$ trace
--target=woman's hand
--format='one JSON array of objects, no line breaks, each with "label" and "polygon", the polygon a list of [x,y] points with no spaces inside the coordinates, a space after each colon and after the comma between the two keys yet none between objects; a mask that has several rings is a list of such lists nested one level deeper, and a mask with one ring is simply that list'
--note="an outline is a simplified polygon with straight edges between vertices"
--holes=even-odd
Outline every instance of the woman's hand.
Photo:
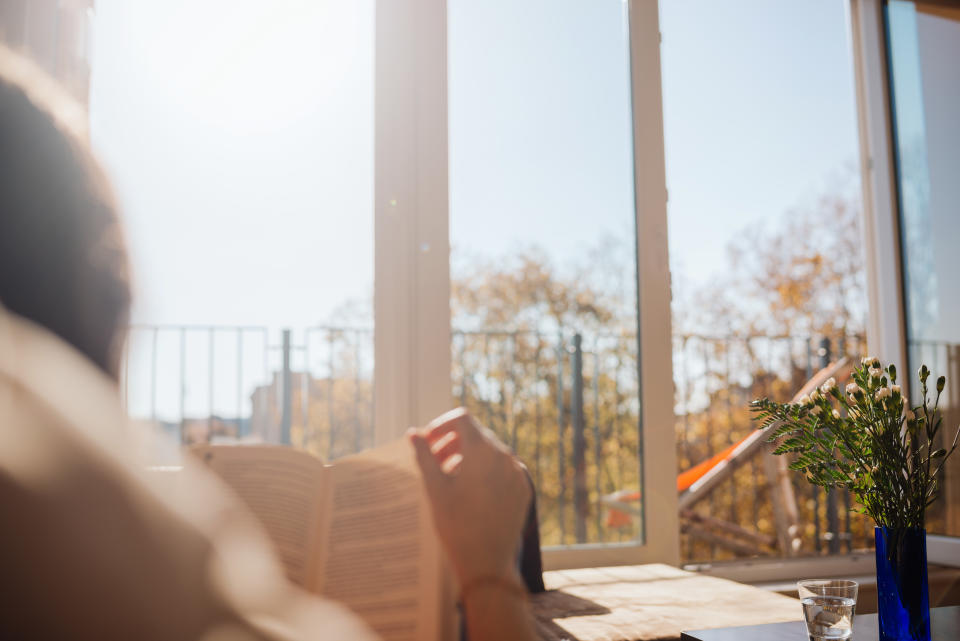
[{"label": "woman's hand", "polygon": [[434,522],[440,538],[446,549],[462,587],[479,577],[498,577],[511,580],[517,576],[515,562],[522,529],[531,498],[531,490],[522,466],[490,430],[477,423],[463,408],[442,415],[420,431],[411,429],[408,435],[414,447],[432,508]]}]

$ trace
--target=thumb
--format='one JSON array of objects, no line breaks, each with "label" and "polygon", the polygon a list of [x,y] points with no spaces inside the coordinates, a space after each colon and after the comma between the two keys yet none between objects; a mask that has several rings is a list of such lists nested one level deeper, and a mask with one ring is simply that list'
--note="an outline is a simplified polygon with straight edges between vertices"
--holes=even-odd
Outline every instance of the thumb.
[{"label": "thumb", "polygon": [[418,465],[422,474],[426,488],[429,494],[434,495],[438,492],[446,477],[439,464],[431,451],[430,445],[424,437],[418,432],[412,429],[408,433],[408,437],[414,449]]}]

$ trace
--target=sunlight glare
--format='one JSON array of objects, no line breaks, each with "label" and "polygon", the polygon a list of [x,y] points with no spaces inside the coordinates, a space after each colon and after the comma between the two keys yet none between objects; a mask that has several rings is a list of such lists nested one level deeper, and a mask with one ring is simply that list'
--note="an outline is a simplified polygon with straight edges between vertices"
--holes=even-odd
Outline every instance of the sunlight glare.
[{"label": "sunlight glare", "polygon": [[155,63],[170,87],[182,98],[177,107],[219,128],[245,131],[269,129],[279,120],[297,120],[307,116],[318,98],[317,87],[332,96],[347,82],[344,65],[340,64],[344,52],[349,51],[351,35],[362,26],[355,24],[357,12],[348,10],[337,3],[295,0],[223,2],[219,0],[181,11],[167,26],[165,37],[157,39],[177,44],[164,49]]}]

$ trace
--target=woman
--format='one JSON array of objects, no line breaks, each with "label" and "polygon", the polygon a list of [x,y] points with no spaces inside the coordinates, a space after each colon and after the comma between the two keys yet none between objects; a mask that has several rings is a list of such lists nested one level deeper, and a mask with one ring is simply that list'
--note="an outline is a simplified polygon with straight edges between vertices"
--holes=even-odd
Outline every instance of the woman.
[{"label": "woman", "polygon": [[[299,592],[284,581],[264,539],[247,514],[201,470],[187,468],[178,488],[156,486],[138,464],[119,402],[118,371],[131,297],[122,231],[108,182],[85,145],[84,114],[72,105],[32,65],[0,49],[0,525],[0,563],[5,591],[0,616],[1,639],[204,639],[370,639],[367,628],[343,608]],[[530,494],[522,470],[502,445],[463,411],[455,411],[410,434],[431,504],[435,525],[459,580],[471,640],[534,638],[521,583],[512,563]]]}]

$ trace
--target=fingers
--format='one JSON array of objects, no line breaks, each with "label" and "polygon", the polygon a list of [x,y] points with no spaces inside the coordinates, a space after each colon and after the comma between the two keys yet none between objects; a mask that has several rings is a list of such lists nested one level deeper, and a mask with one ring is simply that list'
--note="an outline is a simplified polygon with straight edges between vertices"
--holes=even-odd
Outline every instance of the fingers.
[{"label": "fingers", "polygon": [[447,459],[456,454],[460,453],[461,447],[461,442],[459,436],[455,433],[450,433],[433,443],[431,449],[436,460],[442,466]]},{"label": "fingers", "polygon": [[520,472],[520,491],[525,498],[524,503],[528,510],[533,499],[533,485],[525,465],[518,461],[514,462],[518,464]]},{"label": "fingers", "polygon": [[458,476],[462,467],[463,457],[461,453],[456,453],[441,463],[442,470],[452,479],[457,476]]},{"label": "fingers", "polygon": [[420,433],[413,429],[408,431],[408,437],[414,449],[418,465],[421,471],[428,493],[433,494],[438,490],[445,479],[445,475],[440,464],[435,457],[426,438]]},{"label": "fingers", "polygon": [[426,427],[426,437],[429,442],[434,443],[447,434],[454,431],[465,443],[475,440],[481,435],[479,426],[464,408],[458,408],[444,414],[430,422]]}]

